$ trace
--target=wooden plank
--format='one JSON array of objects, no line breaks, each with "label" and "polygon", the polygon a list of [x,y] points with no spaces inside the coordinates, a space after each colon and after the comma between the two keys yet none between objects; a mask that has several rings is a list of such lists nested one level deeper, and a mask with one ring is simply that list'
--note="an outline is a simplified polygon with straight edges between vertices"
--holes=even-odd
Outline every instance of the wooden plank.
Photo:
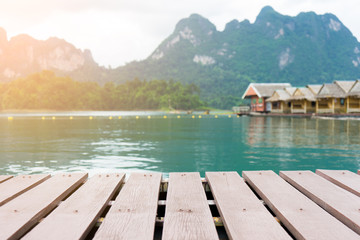
[{"label": "wooden plank", "polygon": [[4,204],[25,192],[41,183],[47,179],[50,178],[50,174],[40,174],[38,175],[22,175],[12,178],[9,180],[0,185],[0,206],[4,205]]},{"label": "wooden plank", "polygon": [[98,174],[89,179],[84,185],[73,194],[32,230],[21,239],[35,239],[84,239],[96,222],[112,197],[119,188],[126,174]]},{"label": "wooden plank", "polygon": [[297,239],[324,239],[328,240],[333,239],[359,239],[360,237],[354,232],[324,210],[304,195],[294,188],[288,183],[272,171],[243,171],[243,177],[265,202],[283,224],[292,234]]},{"label": "wooden plank", "polygon": [[58,203],[80,185],[87,177],[87,173],[73,173],[69,174],[58,174],[46,181],[19,196],[1,207],[0,208],[0,239],[18,239],[44,216],[57,206]]},{"label": "wooden plank", "polygon": [[157,205],[161,180],[161,173],[132,173],[130,177],[121,190],[118,196],[115,200],[99,229],[96,233],[94,239],[139,239],[144,240],[149,239],[153,239],[154,235],[155,224],[157,209]]},{"label": "wooden plank", "polygon": [[359,212],[360,206],[360,198],[353,194],[341,188],[321,177],[310,171],[280,171],[280,176],[316,203],[340,221],[359,234],[360,234],[360,216]]},{"label": "wooden plank", "polygon": [[7,180],[8,180],[14,176],[11,175],[0,175],[0,183],[5,182]]},{"label": "wooden plank", "polygon": [[292,239],[274,218],[246,184],[237,172],[206,172],[206,178],[208,181],[218,209],[226,230],[229,239]]},{"label": "wooden plank", "polygon": [[197,173],[169,173],[169,182],[167,196],[167,202],[164,220],[164,223],[162,239],[218,239],[217,233],[207,201],[204,189],[202,185],[200,175]]},{"label": "wooden plank", "polygon": [[347,170],[319,170],[319,169],[315,171],[318,175],[323,177],[331,182],[348,191],[358,196],[360,196],[360,176],[354,173]]}]

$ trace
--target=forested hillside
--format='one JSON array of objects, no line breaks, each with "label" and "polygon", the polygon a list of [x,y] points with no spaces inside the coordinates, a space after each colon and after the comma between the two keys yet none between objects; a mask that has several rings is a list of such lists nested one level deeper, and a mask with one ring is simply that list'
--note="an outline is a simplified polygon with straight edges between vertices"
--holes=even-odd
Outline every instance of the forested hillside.
[{"label": "forested hillside", "polygon": [[77,82],[68,77],[62,77],[56,76],[52,71],[43,71],[26,77],[17,79],[8,83],[0,84],[0,109],[4,110],[9,109],[22,109],[61,110],[128,110],[151,109],[155,110],[162,109],[196,109],[202,106],[204,103],[200,101],[198,95],[199,89],[193,84],[182,84],[178,82],[161,80],[143,81],[136,79],[117,85],[111,82],[101,86],[95,82]]}]

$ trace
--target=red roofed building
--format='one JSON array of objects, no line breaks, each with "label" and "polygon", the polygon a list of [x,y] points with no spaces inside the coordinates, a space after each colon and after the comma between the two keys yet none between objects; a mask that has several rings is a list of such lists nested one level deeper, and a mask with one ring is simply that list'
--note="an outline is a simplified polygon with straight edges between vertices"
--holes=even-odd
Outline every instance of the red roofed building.
[{"label": "red roofed building", "polygon": [[285,88],[290,88],[292,84],[286,83],[250,83],[243,96],[242,95],[242,99],[251,99],[251,111],[254,112],[267,112],[271,111],[271,104],[270,102],[266,103],[265,100],[273,95],[273,93],[277,90],[281,90]]}]

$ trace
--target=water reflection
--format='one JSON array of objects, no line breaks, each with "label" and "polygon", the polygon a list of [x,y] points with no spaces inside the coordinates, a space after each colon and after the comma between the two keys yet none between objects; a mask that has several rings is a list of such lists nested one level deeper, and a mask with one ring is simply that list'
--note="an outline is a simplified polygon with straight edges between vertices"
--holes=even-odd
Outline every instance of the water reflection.
[{"label": "water reflection", "polygon": [[256,117],[229,118],[225,116],[217,118],[209,116],[201,119],[181,118],[134,119],[110,120],[105,117],[91,120],[87,118],[46,120],[26,116],[9,121],[5,118],[0,119],[0,174],[42,173],[85,171],[92,173],[122,171],[126,172],[143,171],[171,172],[176,171],[199,171],[202,175],[206,171],[233,171],[271,169],[275,171],[282,170],[308,169],[313,170],[317,168],[357,170],[360,166],[359,132],[360,128],[360,121],[352,120],[330,120],[303,118]]},{"label": "water reflection", "polygon": [[273,162],[275,158],[279,164],[279,169],[308,169],[323,168],[336,169],[347,168],[355,170],[359,167],[359,149],[360,140],[359,135],[360,121],[356,120],[318,119],[302,118],[286,118],[277,117],[269,118],[259,117],[249,122],[248,139],[248,145],[252,148],[252,152],[247,156],[253,159],[252,154],[256,153],[254,149],[262,149],[266,154],[257,156],[262,156],[262,162],[269,160]]}]

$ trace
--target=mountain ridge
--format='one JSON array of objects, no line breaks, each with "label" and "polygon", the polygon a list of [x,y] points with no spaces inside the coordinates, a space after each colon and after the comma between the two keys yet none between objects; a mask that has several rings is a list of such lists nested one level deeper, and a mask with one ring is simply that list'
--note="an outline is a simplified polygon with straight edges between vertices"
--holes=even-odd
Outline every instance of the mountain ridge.
[{"label": "mountain ridge", "polygon": [[254,22],[233,20],[227,23],[223,31],[218,31],[214,25],[207,19],[197,14],[193,14],[179,21],[174,30],[153,52],[148,58],[117,68],[118,81],[123,81],[122,76],[127,78],[138,77],[142,79],[162,78],[175,80],[187,83],[196,83],[202,89],[201,96],[213,106],[223,108],[239,102],[241,94],[250,82],[289,82],[296,86],[315,84],[332,81],[336,79],[355,79],[360,77],[360,43],[335,15],[329,13],[321,15],[311,12],[303,12],[294,17],[283,15],[277,12],[271,6],[267,6],[262,9]]},{"label": "mountain ridge", "polygon": [[250,82],[288,82],[295,86],[328,82],[338,79],[355,79],[360,78],[360,44],[350,31],[335,15],[330,13],[319,15],[314,12],[302,12],[295,16],[288,16],[279,13],[269,6],[265,6],[261,10],[253,23],[246,19],[240,22],[235,19],[227,23],[223,31],[218,31],[215,25],[206,18],[198,14],[192,14],[188,17],[180,20],[176,25],[173,32],[165,39],[159,45],[145,60],[135,61],[113,69],[109,69],[99,66],[93,59],[90,50],[82,51],[64,40],[57,38],[50,38],[44,41],[34,39],[27,35],[19,35],[8,40],[4,29],[0,29],[0,81],[10,81],[15,78],[34,72],[46,69],[55,71],[58,75],[68,75],[77,81],[95,81],[101,84],[108,82],[122,83],[135,78],[150,80],[157,79],[175,80],[184,83],[194,83],[201,88],[201,99],[207,101],[211,106],[221,108],[228,108],[240,102],[242,93]]},{"label": "mountain ridge", "polygon": [[[59,75],[69,75],[80,81],[89,81],[104,82],[108,79],[99,77],[102,74],[107,76],[109,75],[106,69],[100,66],[95,62],[89,49],[82,50],[77,48],[63,39],[55,37],[51,37],[46,40],[38,40],[26,34],[20,34],[8,39],[5,29],[0,28],[0,82],[7,82],[20,77],[24,77],[35,72],[39,72],[43,70],[49,70],[53,71]],[[87,79],[82,76],[85,70],[91,72],[95,77]]]}]

